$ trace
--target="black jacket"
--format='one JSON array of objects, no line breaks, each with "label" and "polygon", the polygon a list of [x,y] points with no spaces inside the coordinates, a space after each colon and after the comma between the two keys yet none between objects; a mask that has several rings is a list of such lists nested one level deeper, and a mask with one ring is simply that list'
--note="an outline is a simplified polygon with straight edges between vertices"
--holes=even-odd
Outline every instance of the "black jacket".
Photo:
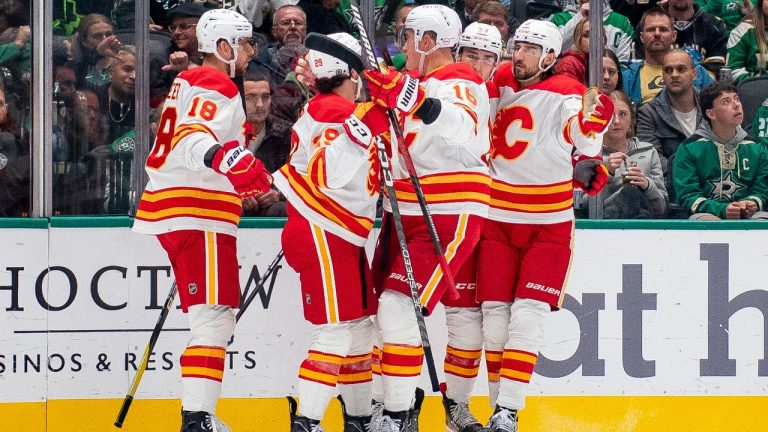
[{"label": "black jacket", "polygon": [[[637,118],[636,135],[640,141],[651,143],[659,155],[664,176],[668,175],[668,160],[677,150],[680,143],[688,138],[673,112],[667,90],[663,89],[654,99],[639,108]],[[697,104],[697,127],[702,120],[701,110],[698,106],[698,90],[694,89],[695,97]]]}]

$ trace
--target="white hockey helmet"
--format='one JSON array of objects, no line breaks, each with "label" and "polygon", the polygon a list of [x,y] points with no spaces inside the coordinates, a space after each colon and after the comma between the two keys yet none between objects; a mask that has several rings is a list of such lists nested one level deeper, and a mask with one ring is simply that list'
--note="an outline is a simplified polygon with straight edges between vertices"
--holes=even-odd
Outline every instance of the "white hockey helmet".
[{"label": "white hockey helmet", "polygon": [[[461,36],[462,26],[459,16],[454,10],[446,6],[437,4],[429,4],[416,7],[409,12],[406,18],[404,26],[405,29],[411,29],[414,33],[414,39],[417,52],[426,55],[439,48],[454,48],[457,44]],[[428,52],[421,52],[418,48],[419,43],[423,36],[427,32],[434,32],[436,35],[436,44],[434,48]]]},{"label": "white hockey helmet", "polygon": [[549,21],[537,20],[531,19],[524,22],[516,31],[512,40],[513,44],[517,42],[523,42],[541,46],[545,56],[549,51],[553,51],[556,57],[560,56],[562,45],[562,37],[556,25]]},{"label": "white hockey helmet", "polygon": [[[337,75],[348,75],[351,68],[349,64],[340,58],[335,56],[311,49],[308,50],[306,58],[311,70],[318,79],[323,78],[332,78]],[[362,48],[359,42],[350,34],[341,32],[327,35],[327,37],[336,41],[351,51],[359,57],[362,55]]]},{"label": "white hockey helmet", "polygon": [[469,24],[461,35],[459,43],[459,51],[462,48],[473,48],[493,53],[497,56],[497,60],[501,58],[502,44],[501,35],[498,29],[494,26],[476,22]]},{"label": "white hockey helmet", "polygon": [[[235,69],[235,61],[238,55],[239,41],[240,38],[250,38],[253,36],[251,23],[241,14],[232,10],[226,9],[214,9],[206,12],[200,17],[196,27],[196,34],[198,41],[198,51],[204,53],[212,53],[220,60],[230,65],[230,76],[234,77]],[[221,57],[217,49],[217,42],[222,39],[226,40],[234,50],[234,56],[232,60],[226,60]]]}]

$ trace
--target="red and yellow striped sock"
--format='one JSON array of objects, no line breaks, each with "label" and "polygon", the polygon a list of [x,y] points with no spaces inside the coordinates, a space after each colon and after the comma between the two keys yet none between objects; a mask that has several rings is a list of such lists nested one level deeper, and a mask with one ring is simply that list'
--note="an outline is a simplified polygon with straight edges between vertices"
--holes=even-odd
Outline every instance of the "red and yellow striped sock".
[{"label": "red and yellow striped sock", "polygon": [[224,366],[225,348],[213,346],[188,346],[182,354],[180,362],[181,368],[182,378],[201,378],[216,381],[221,383],[223,378]]},{"label": "red and yellow striped sock", "polygon": [[519,350],[505,349],[503,355],[500,374],[501,378],[528,384],[531,378],[537,359],[537,354]]}]

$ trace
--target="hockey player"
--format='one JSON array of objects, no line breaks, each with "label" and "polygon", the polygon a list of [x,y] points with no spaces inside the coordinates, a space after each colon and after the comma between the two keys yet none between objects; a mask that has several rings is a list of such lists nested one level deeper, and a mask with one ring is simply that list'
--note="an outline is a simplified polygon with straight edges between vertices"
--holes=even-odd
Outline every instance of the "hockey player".
[{"label": "hockey player", "polygon": [[350,34],[336,33],[328,36],[338,42],[338,53],[332,55],[310,50],[306,58],[313,74],[318,94],[309,101],[293,128],[290,160],[275,175],[275,183],[288,199],[288,219],[282,234],[282,244],[288,264],[299,273],[305,318],[315,326],[308,354],[300,366],[298,387],[299,405],[290,396],[291,432],[323,432],[320,423],[329,401],[338,388],[344,409],[345,432],[368,432],[371,414],[371,357],[374,335],[372,316],[376,313],[377,302],[374,292],[371,272],[363,247],[373,226],[380,184],[378,154],[372,138],[389,130],[390,124],[385,110],[370,102],[354,104],[362,85],[357,71],[352,69],[351,59],[362,69],[361,46]]},{"label": "hockey player", "polygon": [[[441,4],[415,7],[407,16],[399,43],[406,55],[406,68],[413,77],[396,72],[366,71],[373,100],[381,106],[398,109],[406,141],[448,263],[456,277],[458,287],[474,283],[474,274],[465,282],[457,272],[474,248],[487,212],[489,184],[487,166],[483,159],[489,148],[488,130],[489,102],[483,79],[467,64],[453,62],[452,51],[462,34],[458,14]],[[383,344],[381,348],[381,369],[384,388],[384,412],[375,431],[401,431],[415,424],[412,401],[422,368],[423,351],[406,275],[406,270],[389,214],[385,214],[383,226],[373,265],[377,288],[382,288],[377,319]],[[422,307],[427,315],[442,297],[446,287],[416,196],[401,155],[393,156],[393,178],[411,258]],[[385,201],[385,210],[390,213],[389,203]]]},{"label": "hockey player", "polygon": [[[517,412],[525,406],[525,396],[543,337],[542,326],[548,311],[560,308],[572,255],[574,217],[572,205],[574,181],[588,193],[594,193],[604,185],[608,174],[603,165],[585,160],[588,170],[581,165],[572,166],[574,150],[584,157],[596,157],[600,152],[603,134],[612,119],[613,105],[609,97],[586,90],[584,85],[566,76],[550,74],[561,48],[561,37],[555,25],[546,21],[528,20],[519,27],[513,38],[512,62],[501,65],[493,77],[501,95],[493,127],[490,169],[492,180],[489,218],[482,233],[478,254],[478,299],[482,302],[485,343],[492,402],[496,407],[488,426],[492,432],[517,432]],[[500,378],[499,385],[493,382],[496,377]]]},{"label": "hockey player", "polygon": [[246,138],[244,132],[245,116],[237,87],[230,78],[245,71],[254,52],[251,42],[252,26],[243,16],[231,10],[217,9],[204,13],[195,28],[201,51],[204,55],[203,66],[179,73],[172,85],[165,103],[154,145],[146,163],[149,182],[139,204],[134,225],[135,231],[156,235],[169,257],[178,288],[182,310],[188,314],[191,338],[180,359],[182,378],[182,432],[220,432],[231,430],[214,415],[224,372],[225,349],[234,332],[235,316],[232,308],[239,306],[239,274],[236,250],[236,232],[242,210],[242,199],[269,190],[271,178],[262,165],[243,145]]},{"label": "hockey player", "polygon": [[[486,430],[469,410],[469,399],[479,368],[483,345],[482,318],[480,306],[476,299],[476,248],[459,271],[457,278],[464,283],[459,300],[442,299],[445,308],[448,342],[444,364],[446,385],[443,391],[443,403],[446,415],[447,430],[451,432],[478,432]],[[501,35],[496,27],[480,23],[470,23],[464,31],[459,40],[456,61],[470,64],[484,79],[490,95],[495,98],[495,87],[489,80],[501,57],[502,45]]]},{"label": "hockey player", "polygon": [[456,60],[458,62],[464,62],[470,65],[479,73],[485,82],[489,81],[498,64],[501,59],[501,53],[503,46],[501,35],[497,28],[491,25],[475,22],[468,25],[464,30],[460,38]]}]

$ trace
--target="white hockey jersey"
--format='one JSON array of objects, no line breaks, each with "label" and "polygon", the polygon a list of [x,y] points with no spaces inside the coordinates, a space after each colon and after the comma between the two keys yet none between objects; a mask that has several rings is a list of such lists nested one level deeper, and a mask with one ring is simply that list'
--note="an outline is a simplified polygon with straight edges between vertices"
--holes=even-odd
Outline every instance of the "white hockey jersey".
[{"label": "white hockey jersey", "polygon": [[[410,115],[401,119],[405,140],[430,211],[435,214],[449,214],[468,213],[487,217],[490,181],[486,159],[490,146],[489,122],[490,107],[487,89],[482,79],[472,67],[464,63],[455,63],[440,68],[426,75],[421,81],[427,97],[440,99],[442,108],[437,120],[428,125]],[[392,158],[392,171],[395,189],[401,213],[407,215],[422,215],[421,210],[402,157],[396,150],[397,146],[392,142],[393,151],[399,156]],[[389,200],[384,200],[385,210],[391,211]]]},{"label": "white hockey jersey", "polygon": [[498,67],[493,79],[499,90],[499,102],[493,125],[490,171],[492,179],[489,218],[498,221],[516,223],[551,224],[573,220],[573,176],[572,155],[574,151],[587,156],[596,156],[601,150],[602,136],[585,136],[579,129],[577,116],[582,107],[582,96],[587,87],[577,81],[564,75],[555,75],[539,83],[523,89],[513,75],[512,62],[507,62]]},{"label": "white hockey jersey", "polygon": [[138,207],[133,229],[141,233],[156,234],[186,229],[203,230],[235,235],[242,211],[242,201],[227,178],[204,165],[204,156],[212,146],[234,140],[245,143],[245,117],[238,89],[228,75],[218,70],[204,66],[181,72],[172,85],[165,103],[154,145],[146,163],[149,180]]},{"label": "white hockey jersey", "polygon": [[358,246],[363,246],[373,226],[380,186],[379,179],[380,166],[375,147],[365,149],[350,140],[343,127],[344,120],[354,112],[355,104],[335,94],[319,94],[311,99],[292,129],[291,154],[288,163],[274,174],[274,183],[302,216],[312,223]]}]

